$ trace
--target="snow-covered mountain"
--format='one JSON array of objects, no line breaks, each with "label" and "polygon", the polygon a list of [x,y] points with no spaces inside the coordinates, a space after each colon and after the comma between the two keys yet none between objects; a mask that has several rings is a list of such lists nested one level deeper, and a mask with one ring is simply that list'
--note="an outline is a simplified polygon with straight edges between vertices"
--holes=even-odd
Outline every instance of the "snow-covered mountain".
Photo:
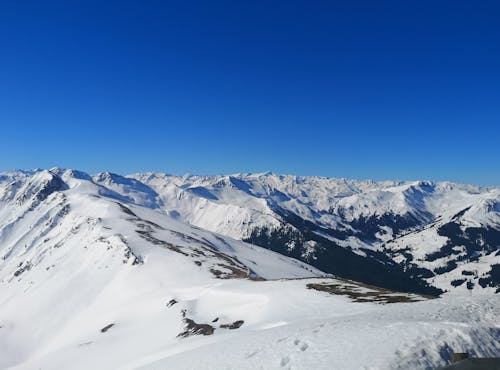
[{"label": "snow-covered mountain", "polygon": [[[207,284],[211,278],[223,279],[238,278],[254,280],[282,278],[299,278],[325,275],[312,267],[270,251],[212,233],[178,221],[161,212],[133,204],[127,197],[96,183],[86,174],[76,171],[55,169],[48,171],[2,173],[0,185],[0,339],[1,347],[0,368],[14,365],[33,355],[49,353],[63,344],[81,340],[94,329],[87,328],[88,322],[104,327],[121,305],[130,305],[131,310],[141,309],[141,300],[145,298],[144,305],[157,302],[160,310],[174,297],[170,296],[177,288]],[[182,331],[182,320],[175,318],[175,325],[168,330]],[[140,191],[145,190],[139,183],[129,180]],[[101,309],[109,313],[101,317]],[[140,200],[150,206],[146,198]]]},{"label": "snow-covered mountain", "polygon": [[[203,228],[256,244],[305,261],[327,272],[362,281],[396,289],[423,289],[406,282],[397,285],[394,276],[400,274],[424,279],[431,285],[442,290],[498,292],[500,279],[500,189],[480,187],[443,182],[379,182],[313,177],[286,176],[269,173],[259,174],[240,174],[228,176],[175,176],[158,173],[135,174],[130,177],[150,186],[159,197],[156,206],[185,221]],[[130,191],[126,185],[122,185],[121,192]]]},{"label": "snow-covered mountain", "polygon": [[[320,222],[319,202],[335,204],[351,195],[332,197],[335,180],[331,180],[331,190],[320,189],[321,179],[305,178],[302,190],[291,183],[286,185],[302,197],[300,201],[269,185],[281,178],[270,174],[214,178],[176,177],[164,175],[139,175],[127,177],[105,173],[94,176],[72,170],[53,169],[0,173],[0,368],[19,369],[183,369],[328,368],[357,369],[427,369],[447,364],[453,351],[465,351],[478,356],[497,356],[500,352],[498,324],[500,295],[449,295],[436,299],[408,293],[398,293],[331,276],[303,262],[242,241],[263,230],[286,230],[299,236],[319,235],[291,248],[291,243],[301,239],[284,239],[289,250],[311,249],[301,259],[314,261],[322,257],[318,252],[320,243],[337,240],[334,230],[341,230],[343,217],[337,217],[337,229]],[[399,277],[408,284],[411,279],[395,268],[386,268],[374,244],[366,243],[350,250],[345,246],[336,246],[345,253],[345,263],[359,262],[358,269],[370,268],[386,277]],[[485,212],[479,205],[450,218],[462,222]],[[362,193],[381,186],[387,189],[405,185],[353,183],[352,187]],[[383,241],[385,251],[399,252],[398,247],[389,244],[393,239]],[[496,208],[486,221],[481,217],[481,227],[490,221],[494,225]],[[307,204],[306,189],[316,201]],[[437,219],[425,221],[430,225],[445,221]],[[310,230],[314,225],[323,225],[317,230]],[[470,188],[462,193],[473,194]],[[477,195],[490,193],[478,190]]]}]

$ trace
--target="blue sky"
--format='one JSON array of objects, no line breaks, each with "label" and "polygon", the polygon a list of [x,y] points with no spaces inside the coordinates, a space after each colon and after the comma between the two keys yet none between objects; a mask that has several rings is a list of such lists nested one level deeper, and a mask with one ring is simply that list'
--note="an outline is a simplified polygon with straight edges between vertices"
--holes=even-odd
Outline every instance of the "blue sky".
[{"label": "blue sky", "polygon": [[105,170],[126,173],[148,170],[203,174],[270,171],[306,175],[380,179],[432,179],[500,186],[500,1],[145,1],[25,1],[7,0],[0,2],[0,169],[64,166],[94,172]]}]

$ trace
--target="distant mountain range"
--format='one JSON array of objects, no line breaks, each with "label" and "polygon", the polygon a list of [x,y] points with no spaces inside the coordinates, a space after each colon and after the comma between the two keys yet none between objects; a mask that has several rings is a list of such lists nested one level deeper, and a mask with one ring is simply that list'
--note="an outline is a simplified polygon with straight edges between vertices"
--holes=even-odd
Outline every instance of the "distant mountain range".
[{"label": "distant mountain range", "polygon": [[[134,174],[125,178],[109,174],[99,174],[95,180],[135,202],[164,210],[173,216],[197,226],[255,244],[304,261],[326,272],[397,290],[426,292],[421,280],[433,287],[445,291],[500,292],[500,189],[450,183],[421,181],[405,182],[390,181],[378,182],[316,177],[306,177],[272,174],[241,174],[225,176],[174,176],[161,173]],[[148,185],[148,189],[139,190],[133,180]]]},{"label": "distant mountain range", "polygon": [[[436,295],[443,291],[500,292],[500,188],[488,188],[444,182],[435,183],[426,181],[404,182],[391,181],[379,182],[316,177],[302,177],[269,173],[216,176],[177,176],[160,173],[147,173],[124,176],[105,172],[93,176],[74,170],[53,169],[49,171],[13,171],[0,174],[0,201],[2,205],[0,223],[0,240],[4,245],[2,251],[4,259],[19,247],[17,228],[33,228],[46,222],[52,222],[51,227],[21,237],[29,245],[38,243],[49,233],[65,233],[57,222],[68,212],[66,192],[88,197],[91,214],[91,199],[112,199],[123,207],[140,206],[175,221],[260,246],[302,261],[327,273],[395,290]],[[31,220],[29,211],[51,196],[53,215]],[[81,227],[80,221],[68,224],[68,229]],[[137,254],[123,244],[124,254]]]},{"label": "distant mountain range", "polygon": [[[465,349],[475,356],[498,356],[499,279],[499,189],[444,183],[414,182],[375,182],[262,174],[198,177],[147,173],[127,176],[105,173],[92,176],[80,171],[54,168],[50,170],[18,171],[0,173],[0,367],[19,370],[44,369],[155,369],[232,368],[243,369],[322,368],[429,369],[449,363],[452,351]],[[431,299],[445,291],[439,299]]]}]

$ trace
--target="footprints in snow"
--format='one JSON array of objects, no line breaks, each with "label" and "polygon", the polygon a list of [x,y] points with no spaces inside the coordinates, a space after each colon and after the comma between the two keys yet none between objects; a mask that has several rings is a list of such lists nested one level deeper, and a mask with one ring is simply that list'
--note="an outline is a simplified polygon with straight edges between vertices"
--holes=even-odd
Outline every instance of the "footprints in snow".
[{"label": "footprints in snow", "polygon": [[[308,350],[309,346],[307,343],[298,339],[294,339],[293,341],[290,341],[290,337],[286,337],[282,338],[276,339],[276,343],[282,343],[286,341],[290,344],[292,350],[294,349],[298,350],[298,354],[303,353]],[[289,351],[291,353],[280,358],[279,364],[281,368],[290,369],[292,364],[292,359],[294,356],[293,351]],[[256,355],[260,352],[264,350],[264,348],[259,348],[249,352],[245,353],[245,359],[250,359]],[[289,350],[291,348],[285,344],[283,345],[287,346]]]},{"label": "footprints in snow", "polygon": [[320,324],[319,327],[313,330],[313,334],[314,332],[315,334],[319,332],[321,328],[322,328],[326,325],[324,324]]},{"label": "footprints in snow", "polygon": [[[293,345],[301,351],[299,352],[304,352],[310,347],[307,343],[302,341],[298,339],[293,340]],[[287,356],[283,356],[280,360],[280,366],[283,368],[287,367],[289,364],[290,366],[291,358],[288,354]],[[282,338],[277,340],[277,343],[283,342],[283,341],[287,339],[288,338]]]},{"label": "footprints in snow", "polygon": [[288,356],[284,356],[286,357],[281,358],[280,365],[281,367],[285,367],[290,361],[290,357]]},{"label": "footprints in snow", "polygon": [[294,342],[294,345],[299,346],[299,349],[303,352],[307,350],[309,346],[307,343],[303,343],[303,342],[301,343],[297,338]]}]

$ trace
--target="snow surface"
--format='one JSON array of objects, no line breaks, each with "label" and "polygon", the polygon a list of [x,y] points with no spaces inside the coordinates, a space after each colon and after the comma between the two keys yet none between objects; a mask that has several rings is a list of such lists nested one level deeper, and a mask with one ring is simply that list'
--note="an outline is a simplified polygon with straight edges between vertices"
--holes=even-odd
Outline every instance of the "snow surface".
[{"label": "snow surface", "polygon": [[[482,297],[451,297],[412,303],[377,304],[351,302],[348,298],[306,289],[305,284],[314,280],[267,281],[261,282],[245,280],[198,281],[166,275],[152,277],[149,273],[117,276],[85,309],[73,310],[79,306],[65,307],[71,319],[65,322],[60,318],[64,311],[57,306],[56,312],[45,311],[41,322],[24,313],[22,322],[19,313],[12,312],[2,330],[16,332],[16,323],[30,326],[51,332],[32,352],[2,365],[14,369],[215,369],[432,369],[448,363],[452,352],[466,351],[475,356],[496,356],[500,355],[499,302],[498,296]],[[182,309],[196,322],[210,324],[218,317],[214,335],[176,338],[182,330]],[[4,360],[14,353],[13,349],[30,338],[16,333],[17,342],[2,342]],[[242,327],[236,330],[222,329],[217,324],[233,322],[244,319]],[[103,334],[100,329],[111,323],[115,325]],[[174,298],[179,302],[170,307],[165,303]]]},{"label": "snow surface", "polygon": [[[177,176],[158,173],[146,173],[129,176],[151,186],[164,202],[163,209],[174,214],[180,219],[203,228],[239,239],[249,238],[253,231],[263,228],[276,229],[286,226],[295,229],[276,211],[281,210],[296,215],[318,227],[317,234],[333,241],[338,245],[352,250],[359,255],[367,256],[367,249],[379,252],[393,251],[387,255],[398,263],[411,262],[419,267],[438,271],[448,263],[456,263],[458,268],[437,273],[437,277],[427,278],[428,283],[446,291],[455,290],[451,283],[464,270],[476,268],[477,262],[456,255],[430,262],[425,257],[439,251],[448,242],[448,238],[439,235],[439,228],[445,224],[453,221],[460,222],[462,229],[469,227],[500,230],[500,189],[492,187],[487,188],[446,182],[412,181],[404,182],[390,181],[378,182],[316,177],[304,177],[269,173],[257,174],[240,174],[220,176]],[[399,217],[412,220],[416,226],[399,232],[386,226],[379,226],[379,232],[372,238],[363,236],[363,230],[356,229],[355,223],[364,220],[377,220],[382,216]],[[486,252],[477,256],[481,266],[500,264],[500,256]],[[314,260],[314,250],[311,246],[311,241],[306,241],[302,255]],[[496,289],[489,287],[483,288],[476,282],[472,290],[488,294]],[[335,237],[323,230],[339,231],[344,237]],[[479,268],[477,278],[490,269]],[[454,219],[458,213],[462,213],[458,221]]]},{"label": "snow surface", "polygon": [[[54,169],[50,171],[16,172],[0,175],[0,368],[13,369],[296,369],[431,369],[449,362],[451,351],[465,351],[478,356],[500,356],[500,295],[471,296],[467,294],[446,295],[442,298],[409,303],[354,302],[350,297],[306,288],[309,283],[325,283],[352,287],[354,283],[328,277],[311,266],[252,245],[193,226],[163,209],[170,204],[158,188],[152,189],[122,180],[109,182],[110,176],[91,177],[77,171]],[[187,319],[214,327],[214,334],[178,337],[186,328]],[[258,200],[247,199],[253,210],[274,217]],[[243,320],[241,328],[231,330],[220,326]],[[242,192],[243,184],[223,178]],[[360,285],[355,291],[362,293],[370,289]],[[341,188],[348,191],[348,181]]]}]

